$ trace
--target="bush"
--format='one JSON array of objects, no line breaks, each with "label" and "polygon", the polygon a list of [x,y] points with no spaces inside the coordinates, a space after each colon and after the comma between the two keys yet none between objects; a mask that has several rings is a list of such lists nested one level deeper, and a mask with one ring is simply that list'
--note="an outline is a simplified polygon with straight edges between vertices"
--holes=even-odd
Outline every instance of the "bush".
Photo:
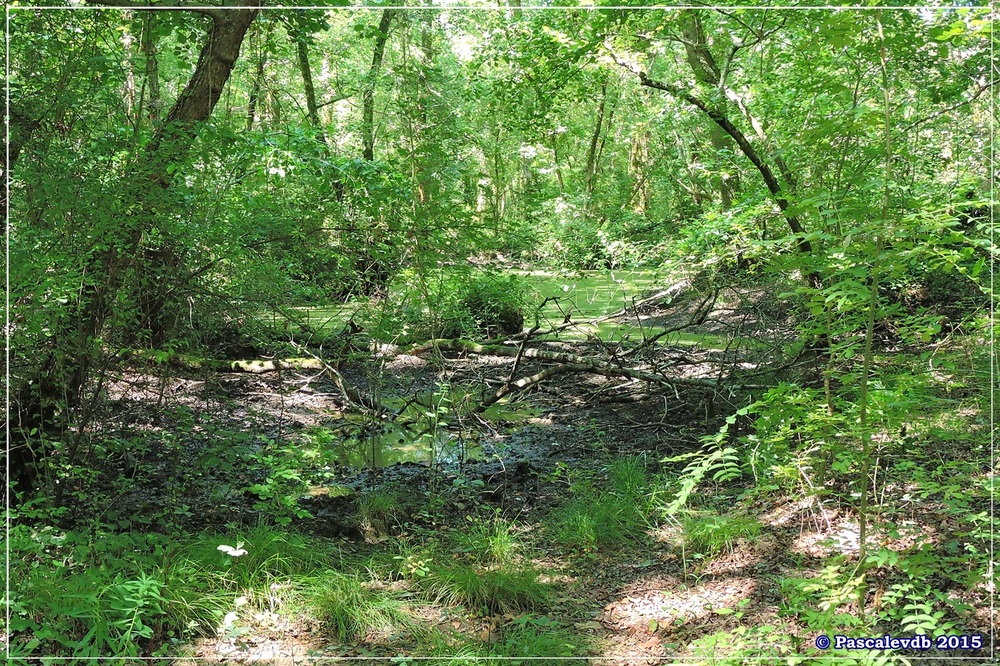
[{"label": "bush", "polygon": [[484,273],[460,284],[458,291],[458,305],[461,312],[466,313],[473,322],[476,332],[489,338],[501,335],[511,335],[521,332],[524,322],[523,312],[525,284],[516,276],[493,273]]},{"label": "bush", "polygon": [[475,337],[491,337],[513,334],[522,331],[526,288],[521,279],[513,275],[504,275],[496,272],[472,273],[462,271],[425,280],[411,276],[408,282],[402,308],[384,312],[382,318],[375,326],[375,333],[387,338],[398,337],[399,342],[406,343],[436,338]]}]

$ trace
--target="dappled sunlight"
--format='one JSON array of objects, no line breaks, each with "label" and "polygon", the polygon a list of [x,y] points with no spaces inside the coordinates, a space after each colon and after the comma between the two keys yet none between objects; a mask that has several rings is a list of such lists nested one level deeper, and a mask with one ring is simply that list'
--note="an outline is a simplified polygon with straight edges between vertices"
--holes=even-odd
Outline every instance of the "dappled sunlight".
[{"label": "dappled sunlight", "polygon": [[710,559],[699,568],[699,576],[723,577],[750,572],[767,557],[771,557],[780,546],[779,542],[774,536],[763,534],[749,540],[742,540],[731,549]]},{"label": "dappled sunlight", "polygon": [[552,666],[567,658],[602,666],[679,663],[732,666],[775,657],[792,666],[814,659],[817,634],[982,634],[994,629],[991,425],[991,154],[981,132],[991,114],[992,16],[986,6],[885,12],[674,7],[655,11],[594,11],[452,0],[344,11],[230,0],[157,12],[132,12],[133,0],[71,0],[70,5],[113,5],[97,11],[39,11],[14,2],[10,22],[7,177],[9,590],[6,644],[13,664],[64,660],[281,665],[363,660],[381,664]]},{"label": "dappled sunlight", "polygon": [[753,577],[724,577],[689,586],[681,578],[673,576],[659,576],[634,582],[620,593],[616,599],[605,606],[602,619],[619,631],[637,632],[642,631],[652,633],[662,627],[666,632],[709,617],[718,609],[733,608],[740,602],[751,597],[760,583]]},{"label": "dappled sunlight", "polygon": [[853,554],[858,552],[858,528],[856,523],[842,522],[835,530],[829,533],[824,532],[808,531],[800,533],[793,541],[790,553],[808,555],[819,558],[826,557],[836,554]]},{"label": "dappled sunlight", "polygon": [[760,517],[761,523],[775,527],[786,527],[793,524],[794,521],[801,521],[803,512],[810,510],[815,504],[815,498],[809,497],[799,499],[780,503],[767,513],[763,513]]}]

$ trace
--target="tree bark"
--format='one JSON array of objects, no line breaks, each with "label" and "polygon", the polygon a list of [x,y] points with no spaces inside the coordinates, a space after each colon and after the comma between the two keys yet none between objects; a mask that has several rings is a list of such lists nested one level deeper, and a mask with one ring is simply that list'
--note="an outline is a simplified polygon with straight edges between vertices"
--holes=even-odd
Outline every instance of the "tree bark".
[{"label": "tree bark", "polygon": [[383,9],[374,47],[372,61],[368,73],[365,88],[363,94],[363,117],[362,122],[363,144],[363,159],[371,162],[374,158],[374,100],[378,76],[383,62],[385,49],[393,17],[397,10]]},{"label": "tree bark", "polygon": [[[81,403],[91,370],[102,352],[101,339],[119,293],[124,288],[127,271],[144,254],[143,237],[155,226],[157,219],[157,185],[168,188],[167,166],[183,160],[197,134],[199,125],[209,117],[218,102],[238,57],[243,39],[258,10],[261,0],[248,0],[244,9],[212,12],[212,23],[194,73],[174,105],[145,148],[143,158],[119,193],[123,210],[138,211],[123,215],[120,227],[107,238],[106,249],[96,254],[86,274],[98,277],[83,288],[64,326],[54,336],[58,346],[47,353],[35,374],[13,391],[10,430],[11,434],[10,481],[16,481],[21,490],[30,490],[34,483],[38,460],[50,453],[41,434],[58,434],[68,428]],[[156,264],[141,267],[151,284],[163,280]]]},{"label": "tree bark", "polygon": [[326,140],[318,114],[318,107],[309,59],[308,36],[301,32],[294,36],[299,67],[302,78],[307,107],[307,117],[309,125],[317,132],[319,140],[326,146]]},{"label": "tree bark", "polygon": [[145,58],[145,75],[146,83],[149,93],[146,103],[147,119],[154,124],[159,120],[162,102],[160,88],[156,40],[152,34],[155,18],[154,13],[148,12],[143,14],[143,25],[140,46]]}]

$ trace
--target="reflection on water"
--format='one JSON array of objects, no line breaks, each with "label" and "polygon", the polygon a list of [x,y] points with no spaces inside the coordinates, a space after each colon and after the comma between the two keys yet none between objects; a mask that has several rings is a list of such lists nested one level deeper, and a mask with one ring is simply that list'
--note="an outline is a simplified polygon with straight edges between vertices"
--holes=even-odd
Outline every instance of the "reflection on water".
[{"label": "reflection on water", "polygon": [[449,432],[421,432],[390,423],[380,433],[371,433],[366,436],[356,435],[343,439],[335,445],[335,452],[338,462],[349,467],[382,467],[407,462],[434,464],[460,464],[470,460],[478,460],[481,456],[481,450],[478,444],[464,436]]},{"label": "reflection on water", "polygon": [[[483,453],[474,432],[460,424],[472,425],[470,413],[481,399],[477,391],[469,387],[453,389],[442,384],[437,391],[423,393],[405,402],[399,397],[384,400],[387,407],[404,410],[393,421],[371,422],[357,415],[346,415],[336,434],[329,430],[313,432],[312,439],[340,464],[353,468],[380,467],[409,462],[452,465],[482,459]],[[514,423],[525,422],[540,415],[540,411],[528,404],[499,401],[478,417],[493,423]]]}]

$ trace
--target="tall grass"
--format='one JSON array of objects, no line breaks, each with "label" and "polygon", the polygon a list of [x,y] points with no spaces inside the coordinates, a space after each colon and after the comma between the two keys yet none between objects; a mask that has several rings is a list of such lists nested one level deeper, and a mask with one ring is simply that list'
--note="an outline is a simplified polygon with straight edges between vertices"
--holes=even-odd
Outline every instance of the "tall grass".
[{"label": "tall grass", "polygon": [[567,547],[589,552],[602,548],[643,540],[648,524],[647,516],[649,505],[647,495],[649,483],[642,459],[632,457],[613,461],[609,466],[607,482],[601,490],[587,485],[578,485],[575,497],[554,511],[550,520],[550,525],[555,541]]},{"label": "tall grass", "polygon": [[308,612],[341,640],[358,640],[374,635],[395,633],[401,630],[412,630],[414,626],[412,619],[405,611],[401,601],[384,591],[375,589],[356,576],[328,569],[321,574],[301,581],[302,599]]},{"label": "tall grass", "polygon": [[428,575],[417,580],[429,597],[436,602],[451,606],[462,605],[474,611],[485,611],[493,613],[507,613],[544,607],[549,598],[549,588],[538,580],[538,572],[530,568],[503,567],[485,570],[462,563],[453,563],[446,565],[431,563]]}]

